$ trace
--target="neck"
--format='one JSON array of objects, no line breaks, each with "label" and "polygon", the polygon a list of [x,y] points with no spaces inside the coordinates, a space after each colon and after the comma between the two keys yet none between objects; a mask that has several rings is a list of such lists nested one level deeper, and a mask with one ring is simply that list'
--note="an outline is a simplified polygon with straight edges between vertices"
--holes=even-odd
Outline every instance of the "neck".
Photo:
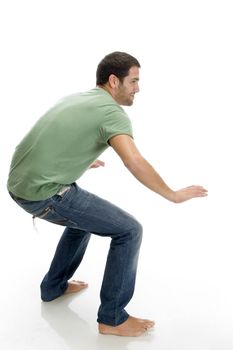
[{"label": "neck", "polygon": [[98,85],[96,86],[104,90],[111,95],[113,99],[115,99],[113,93],[111,89],[108,85]]}]

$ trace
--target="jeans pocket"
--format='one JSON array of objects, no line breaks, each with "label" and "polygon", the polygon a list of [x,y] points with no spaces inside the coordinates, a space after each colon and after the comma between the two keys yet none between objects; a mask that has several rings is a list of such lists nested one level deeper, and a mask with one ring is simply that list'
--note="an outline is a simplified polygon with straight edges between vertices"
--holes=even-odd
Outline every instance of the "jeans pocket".
[{"label": "jeans pocket", "polygon": [[77,224],[76,223],[57,212],[55,208],[51,205],[41,210],[43,211],[39,213],[34,215],[33,218],[39,218],[58,225],[65,226],[73,228],[77,228]]}]

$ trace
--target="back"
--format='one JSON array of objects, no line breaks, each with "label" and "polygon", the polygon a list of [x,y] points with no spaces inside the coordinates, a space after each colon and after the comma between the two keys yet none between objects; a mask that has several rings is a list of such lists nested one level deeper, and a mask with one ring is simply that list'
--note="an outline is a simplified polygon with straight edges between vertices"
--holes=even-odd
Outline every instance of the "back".
[{"label": "back", "polygon": [[130,121],[127,115],[124,111],[115,101],[108,92],[100,88],[96,88],[89,91],[72,95],[65,98],[48,111],[34,126],[17,147],[12,160],[8,182],[8,190],[18,197],[30,200],[39,200],[46,199],[57,193],[62,186],[76,181],[108,146],[108,141],[112,136],[120,134],[127,134],[132,136],[132,129]]}]

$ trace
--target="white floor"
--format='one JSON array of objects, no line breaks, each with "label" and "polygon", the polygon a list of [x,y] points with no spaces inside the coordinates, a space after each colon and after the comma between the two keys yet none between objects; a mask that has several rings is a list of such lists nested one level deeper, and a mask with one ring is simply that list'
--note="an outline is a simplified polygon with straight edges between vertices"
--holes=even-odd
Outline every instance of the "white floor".
[{"label": "white floor", "polygon": [[140,213],[141,204],[134,205],[131,200],[124,202],[128,210],[129,202],[144,225],[144,238],[140,258],[135,294],[127,309],[132,315],[154,319],[157,323],[154,330],[138,338],[125,338],[99,335],[97,331],[96,314],[99,304],[99,293],[109,240],[93,236],[81,267],[74,277],[89,281],[89,288],[79,295],[62,297],[50,303],[40,302],[39,287],[40,281],[47,269],[57,242],[62,231],[60,227],[41,221],[36,222],[38,232],[34,230],[30,216],[15,205],[6,195],[5,202],[7,207],[11,209],[11,219],[5,227],[7,234],[1,235],[1,245],[0,338],[1,350],[42,350],[108,349],[205,350],[233,350],[233,300],[231,232],[227,229],[227,220],[224,227],[223,213],[218,216],[218,208],[210,207],[211,199],[196,200],[180,206],[175,206],[141,189],[139,184],[138,194],[144,197],[148,204],[148,209],[155,205],[155,216],[150,210]]}]

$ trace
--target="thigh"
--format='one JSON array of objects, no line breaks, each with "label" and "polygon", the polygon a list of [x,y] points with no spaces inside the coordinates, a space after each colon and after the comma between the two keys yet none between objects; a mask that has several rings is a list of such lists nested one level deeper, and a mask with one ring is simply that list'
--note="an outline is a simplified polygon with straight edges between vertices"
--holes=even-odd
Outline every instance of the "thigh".
[{"label": "thigh", "polygon": [[51,198],[51,201],[49,207],[48,212],[45,211],[39,216],[51,222],[56,215],[61,216],[67,220],[71,226],[81,230],[90,232],[105,236],[111,236],[117,233],[126,231],[140,225],[134,217],[125,211],[106,200],[103,199],[87,191],[82,189],[76,184],[72,184],[63,197],[57,195]]}]

